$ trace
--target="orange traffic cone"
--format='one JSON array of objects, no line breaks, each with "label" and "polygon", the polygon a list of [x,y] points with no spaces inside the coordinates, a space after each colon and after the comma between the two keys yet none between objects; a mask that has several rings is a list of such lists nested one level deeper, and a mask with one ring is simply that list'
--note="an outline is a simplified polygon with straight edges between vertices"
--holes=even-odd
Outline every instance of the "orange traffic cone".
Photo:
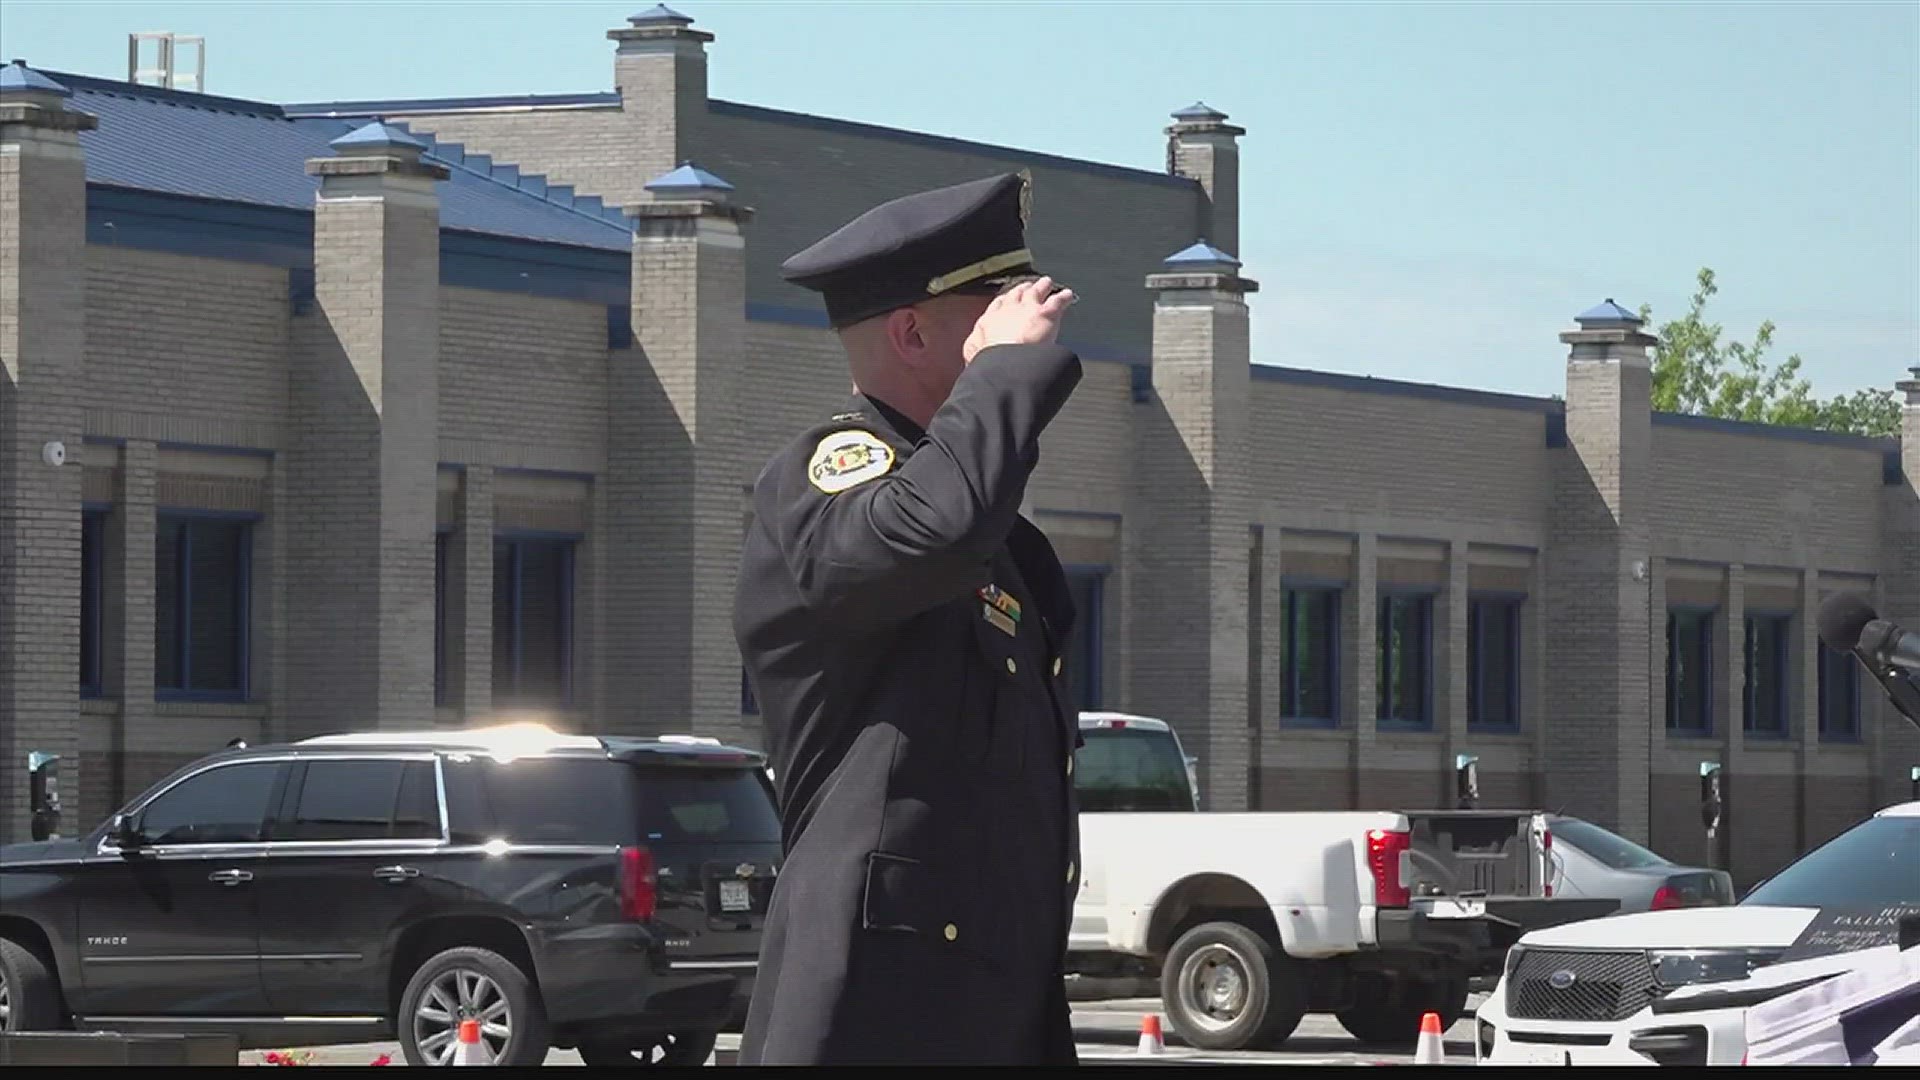
[{"label": "orange traffic cone", "polygon": [[1156,1014],[1144,1014],[1142,1020],[1137,1055],[1157,1055],[1162,1053],[1164,1049],[1160,1017]]},{"label": "orange traffic cone", "polygon": [[491,1065],[490,1056],[481,1040],[479,1020],[474,1019],[462,1019],[458,1029],[458,1040],[451,1064],[456,1066],[467,1065]]},{"label": "orange traffic cone", "polygon": [[1433,1012],[1427,1012],[1423,1014],[1413,1063],[1417,1065],[1437,1065],[1444,1064],[1444,1048],[1441,1023],[1438,1014]]}]

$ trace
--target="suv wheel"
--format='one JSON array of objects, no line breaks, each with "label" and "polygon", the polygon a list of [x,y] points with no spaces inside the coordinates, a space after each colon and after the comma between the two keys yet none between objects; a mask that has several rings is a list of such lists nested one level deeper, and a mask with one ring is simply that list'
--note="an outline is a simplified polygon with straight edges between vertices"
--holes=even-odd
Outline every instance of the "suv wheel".
[{"label": "suv wheel", "polygon": [[717,1043],[717,1031],[696,1031],[675,1033],[652,1038],[635,1045],[584,1040],[577,1049],[584,1064],[593,1067],[620,1067],[653,1065],[672,1066],[700,1066],[705,1064]]},{"label": "suv wheel", "polygon": [[56,981],[48,965],[39,955],[12,940],[0,938],[0,1031],[15,1032],[52,1030],[61,1027],[61,999]]},{"label": "suv wheel", "polygon": [[490,1064],[506,1066],[542,1065],[549,1049],[549,1024],[531,982],[523,971],[500,954],[479,947],[457,947],[435,954],[415,972],[402,995],[397,1025],[403,1053],[409,1065],[452,1065],[461,1020],[474,1019],[481,1023],[481,1044]]}]

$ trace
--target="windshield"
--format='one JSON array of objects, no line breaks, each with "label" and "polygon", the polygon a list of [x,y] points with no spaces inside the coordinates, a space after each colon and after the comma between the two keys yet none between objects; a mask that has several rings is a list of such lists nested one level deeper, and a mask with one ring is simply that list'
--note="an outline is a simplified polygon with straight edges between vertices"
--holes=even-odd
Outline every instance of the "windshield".
[{"label": "windshield", "polygon": [[1888,817],[1870,818],[1802,857],[1749,894],[1741,903],[1749,905],[1807,907],[1891,905],[1920,903],[1920,817]]},{"label": "windshield", "polygon": [[1184,758],[1171,732],[1144,728],[1082,728],[1083,745],[1075,757],[1074,780],[1081,811],[1111,811],[1157,812],[1194,810],[1194,801]]},{"label": "windshield", "polygon": [[1668,860],[1648,849],[1589,822],[1574,818],[1555,818],[1549,823],[1555,843],[1565,842],[1586,855],[1613,869],[1632,869],[1669,865]]}]

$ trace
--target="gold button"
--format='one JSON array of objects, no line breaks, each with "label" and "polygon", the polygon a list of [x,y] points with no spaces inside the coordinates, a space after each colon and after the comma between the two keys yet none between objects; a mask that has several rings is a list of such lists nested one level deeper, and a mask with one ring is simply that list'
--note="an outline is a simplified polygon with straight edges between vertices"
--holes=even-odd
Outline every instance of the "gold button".
[{"label": "gold button", "polygon": [[1006,659],[1006,668],[1010,675],[1017,673],[1017,665],[1014,658],[1010,657]]},{"label": "gold button", "polygon": [[1054,661],[1052,670],[1054,677],[1060,675],[1062,668],[1062,658],[1056,657]]},{"label": "gold button", "polygon": [[1074,880],[1075,872],[1075,867],[1070,863],[1066,872],[1066,879],[1069,884]]},{"label": "gold button", "polygon": [[957,928],[954,924],[948,923],[944,929],[944,936],[947,941],[951,942],[957,939],[958,932]]},{"label": "gold button", "polygon": [[1067,760],[1066,767],[1066,773],[1069,777],[1072,775],[1074,766],[1074,759],[1071,754],[1070,754]]}]

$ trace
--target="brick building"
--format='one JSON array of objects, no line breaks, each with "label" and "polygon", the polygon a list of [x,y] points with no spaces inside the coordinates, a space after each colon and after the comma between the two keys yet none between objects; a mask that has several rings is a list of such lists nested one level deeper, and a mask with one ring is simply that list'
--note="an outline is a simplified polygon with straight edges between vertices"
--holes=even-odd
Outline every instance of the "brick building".
[{"label": "brick building", "polygon": [[691,730],[758,741],[728,622],[746,487],[772,442],[835,410],[847,390],[843,359],[814,298],[778,280],[780,260],[867,206],[908,191],[1024,167],[1036,178],[1032,247],[1084,297],[1069,326],[1088,373],[1047,444],[1028,507],[1068,560],[1092,628],[1070,661],[1087,703],[1169,717],[1199,756],[1210,805],[1275,809],[1431,804],[1448,799],[1453,754],[1478,753],[1486,801],[1568,807],[1686,859],[1703,856],[1694,798],[1699,761],[1726,763],[1732,867],[1747,882],[1903,790],[1920,743],[1815,635],[1811,612],[1834,589],[1864,590],[1887,615],[1920,626],[1920,369],[1908,383],[1904,439],[1880,441],[1652,413],[1645,327],[1608,301],[1541,335],[1541,362],[1565,363],[1565,398],[1537,399],[1252,364],[1237,228],[1239,126],[1200,104],[1172,115],[1163,169],[1119,168],[708,98],[706,32],[658,7],[612,30],[614,90],[574,95],[275,106],[9,65],[0,79],[0,753],[6,835],[23,832],[25,753],[61,753],[68,831],[88,825],[165,769],[234,738],[280,738],[345,727],[425,725],[525,709],[603,731]]}]

